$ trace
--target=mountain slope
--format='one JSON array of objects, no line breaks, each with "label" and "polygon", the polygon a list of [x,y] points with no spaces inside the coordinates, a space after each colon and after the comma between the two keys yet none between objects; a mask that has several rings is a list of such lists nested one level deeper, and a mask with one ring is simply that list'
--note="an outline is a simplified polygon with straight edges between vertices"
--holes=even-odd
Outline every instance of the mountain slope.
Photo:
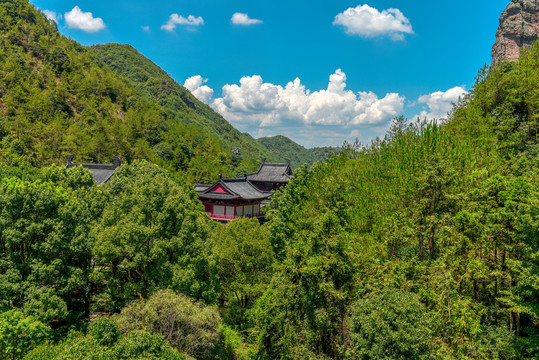
[{"label": "mountain slope", "polygon": [[258,159],[265,157],[272,161],[283,161],[290,158],[292,165],[295,169],[305,163],[311,166],[314,162],[324,159],[337,150],[332,148],[324,148],[306,149],[302,146],[283,136],[268,137],[254,140],[248,133],[241,133],[234,128],[220,115],[196,98],[186,89],[170,77],[166,72],[129,45],[119,44],[106,44],[89,47],[109,68],[130,80],[134,86],[156,101],[181,121],[187,124],[195,125],[206,133],[221,140],[224,146],[228,148],[238,147],[244,156]]},{"label": "mountain slope", "polygon": [[[109,162],[114,154],[128,161],[139,158],[146,159],[172,170],[181,172],[191,180],[211,181],[220,173],[230,175],[255,170],[261,157],[270,157],[252,137],[240,133],[212,110],[198,101],[187,91],[147,64],[141,62],[140,67],[148,66],[148,70],[140,71],[141,76],[151,76],[158,83],[138,88],[131,82],[108,68],[93,52],[60,34],[54,22],[49,21],[40,11],[26,1],[12,0],[0,2],[0,160],[11,164],[28,163],[37,166],[53,163],[62,164],[68,154],[76,154],[76,161]],[[236,145],[243,152],[242,157],[231,152]],[[155,94],[147,89],[162,89]]]},{"label": "mountain slope", "polygon": [[[144,146],[133,145],[142,138],[145,129],[159,124],[163,119],[160,108],[142,99],[137,99],[135,91],[111,72],[95,65],[93,56],[80,45],[61,36],[53,25],[45,17],[26,2],[8,1],[0,5],[0,86],[0,107],[2,134],[2,156],[12,160],[26,160],[36,164],[58,162],[68,153],[75,153],[84,159],[100,161],[108,160],[114,152],[127,159],[145,152]],[[141,119],[132,111],[134,107],[127,104],[129,97],[146,116]]]}]

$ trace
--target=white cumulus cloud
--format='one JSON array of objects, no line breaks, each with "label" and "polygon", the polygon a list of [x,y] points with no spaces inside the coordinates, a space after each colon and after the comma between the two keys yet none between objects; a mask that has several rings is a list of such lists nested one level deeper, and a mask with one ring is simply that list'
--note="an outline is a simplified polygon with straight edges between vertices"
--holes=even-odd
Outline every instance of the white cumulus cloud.
[{"label": "white cumulus cloud", "polygon": [[62,16],[61,14],[57,14],[56,12],[48,10],[43,10],[43,12],[48,19],[57,23],[58,23],[58,21]]},{"label": "white cumulus cloud", "polygon": [[204,25],[204,21],[202,17],[197,17],[190,15],[186,18],[173,12],[170,16],[167,22],[161,26],[161,30],[173,31],[177,25],[185,25],[195,27],[199,26]]},{"label": "white cumulus cloud", "polygon": [[284,86],[264,82],[260,75],[242,77],[239,84],[228,84],[222,87],[222,98],[208,99],[209,87],[203,84],[202,77],[192,77],[186,81],[186,87],[192,91],[201,100],[210,105],[226,119],[238,126],[245,125],[262,127],[275,126],[296,126],[300,124],[314,126],[332,126],[345,127],[386,123],[402,111],[405,98],[395,93],[388,93],[384,98],[379,98],[373,92],[354,92],[346,89],[346,74],[339,69],[330,77],[327,89],[312,92],[305,87],[298,78]]},{"label": "white cumulus cloud", "polygon": [[237,12],[235,13],[234,13],[231,19],[232,24],[239,25],[251,25],[263,23],[263,21],[258,19],[253,19],[249,17],[246,13],[241,13]]},{"label": "white cumulus cloud", "polygon": [[[432,120],[436,119],[440,120],[446,118],[448,114],[452,109],[453,105],[458,103],[460,99],[464,97],[467,93],[464,87],[460,86],[456,86],[444,92],[440,91],[425,95],[419,97],[417,103],[426,105],[418,116],[422,119]],[[428,107],[428,112],[426,108],[426,107]]]},{"label": "white cumulus cloud", "polygon": [[141,26],[141,29],[145,31],[146,32],[151,32],[151,30],[150,26]]},{"label": "white cumulus cloud", "polygon": [[70,12],[66,12],[64,16],[66,23],[69,28],[79,29],[88,32],[96,32],[101,30],[105,28],[106,26],[104,22],[101,18],[95,18],[91,12],[83,12],[79,6],[75,6]]},{"label": "white cumulus cloud", "polygon": [[349,8],[335,17],[333,24],[343,26],[348,34],[366,37],[388,36],[394,40],[404,40],[404,34],[414,34],[410,20],[398,9],[391,8],[386,10],[380,11],[366,4],[360,5],[354,8]]},{"label": "white cumulus cloud", "polygon": [[196,98],[203,102],[207,104],[211,103],[213,96],[213,89],[208,86],[203,84],[207,82],[207,79],[203,79],[201,75],[197,75],[189,78],[185,80],[184,87],[188,89]]}]

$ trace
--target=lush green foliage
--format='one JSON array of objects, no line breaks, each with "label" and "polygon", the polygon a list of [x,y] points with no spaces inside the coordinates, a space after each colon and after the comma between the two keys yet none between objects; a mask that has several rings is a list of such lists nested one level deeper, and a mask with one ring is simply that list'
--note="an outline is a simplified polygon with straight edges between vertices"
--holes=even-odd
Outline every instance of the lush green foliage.
[{"label": "lush green foliage", "polygon": [[351,349],[347,353],[347,357],[355,359],[425,359],[429,358],[430,343],[433,338],[433,331],[436,326],[436,317],[431,314],[421,302],[418,295],[399,290],[385,289],[378,293],[374,293],[365,299],[360,299],[351,307],[350,326]]},{"label": "lush green foliage", "polygon": [[347,240],[347,235],[341,233],[342,229],[341,220],[329,209],[326,213],[318,214],[314,218],[301,220],[312,222],[308,229],[301,229],[285,246],[282,262],[278,266],[269,290],[264,294],[251,311],[251,317],[254,327],[252,335],[264,358],[318,358],[321,353],[332,358],[338,356],[347,308],[352,298],[355,282],[355,266],[352,252]]},{"label": "lush green foliage", "polygon": [[[345,358],[532,359],[539,357],[539,142],[537,126],[539,103],[539,44],[523,55],[519,63],[503,63],[496,68],[481,71],[471,92],[444,123],[395,119],[387,136],[365,147],[355,143],[324,162],[299,168],[290,184],[272,197],[269,223],[261,226],[255,220],[239,219],[225,226],[209,221],[187,179],[212,177],[219,171],[235,173],[253,168],[252,158],[263,154],[264,147],[233,129],[132,48],[112,45],[87,49],[59,35],[54,25],[24,0],[8,0],[0,3],[0,306],[0,350],[2,357],[36,359],[179,359],[186,357],[236,359],[341,359]],[[84,168],[32,167],[57,161],[73,151],[85,159],[101,161],[116,153],[128,160],[105,185],[98,187]],[[126,78],[102,65],[104,61]]]},{"label": "lush green foliage", "polygon": [[[31,182],[13,178],[3,179],[0,185],[0,305],[4,310],[13,306],[24,308],[26,313],[34,315],[41,321],[52,322],[72,321],[82,316],[88,316],[88,304],[87,289],[90,269],[91,247],[87,240],[93,210],[86,200],[87,194],[78,194],[87,190],[75,190],[55,184],[49,181],[38,180]],[[69,172],[69,182],[79,175],[79,171]]]},{"label": "lush green foliage", "polygon": [[261,295],[271,276],[274,257],[269,238],[270,234],[267,227],[259,225],[258,219],[238,218],[225,225],[221,225],[214,231],[212,241],[214,254],[217,262],[221,289],[225,298],[236,302],[242,308],[246,308],[252,300]]},{"label": "lush green foliage", "polygon": [[[219,281],[211,247],[206,246],[212,225],[204,213],[192,188],[183,186],[169,173],[150,163],[137,161],[118,169],[113,179],[104,186],[92,186],[91,174],[81,167],[69,169],[53,166],[37,171],[20,172],[13,168],[4,166],[1,171],[8,175],[21,175],[27,181],[16,177],[4,178],[0,186],[0,282],[0,299],[3,310],[19,308],[2,314],[3,352],[17,358],[50,335],[42,321],[52,325],[57,340],[70,328],[84,329],[91,310],[119,311],[121,307],[135,299],[148,296],[162,288],[170,287],[196,298],[214,302],[219,290]],[[74,335],[54,346],[44,345],[27,356],[31,358],[117,359],[132,358],[179,358],[167,340],[147,332],[137,333],[125,332],[120,338],[116,322],[106,319],[98,319],[90,324],[87,335]],[[180,331],[194,327],[197,331],[184,347],[196,345],[207,336],[213,346],[224,351],[219,343],[219,314],[183,296],[174,311],[181,307],[191,317]],[[160,293],[154,300],[170,300],[165,307],[169,306],[177,296],[170,291]]]},{"label": "lush green foliage", "polygon": [[162,336],[146,331],[133,331],[122,336],[113,343],[105,345],[97,338],[90,334],[85,336],[80,333],[72,332],[63,341],[56,345],[46,344],[39,346],[25,356],[24,360],[63,360],[67,359],[72,360],[185,360],[186,357],[178,353]]},{"label": "lush green foliage", "polygon": [[23,357],[26,352],[45,340],[50,336],[50,328],[41,322],[30,316],[26,316],[21,312],[17,310],[11,310],[0,314],[0,356],[4,359],[19,359]]},{"label": "lush green foliage", "polygon": [[120,336],[120,330],[117,322],[109,318],[102,317],[96,319],[91,322],[88,328],[88,335],[92,336],[100,345],[110,346],[114,344],[119,340]]},{"label": "lush green foliage", "polygon": [[145,131],[165,121],[160,107],[139,96],[134,89],[109,70],[98,66],[95,57],[80,45],[60,35],[52,22],[24,0],[11,0],[0,3],[0,84],[1,104],[0,109],[2,133],[0,156],[5,161],[15,164],[25,161],[38,165],[63,161],[67,154],[73,153],[84,159],[101,161],[108,160],[115,154],[127,159],[144,156],[155,157],[152,153]]}]

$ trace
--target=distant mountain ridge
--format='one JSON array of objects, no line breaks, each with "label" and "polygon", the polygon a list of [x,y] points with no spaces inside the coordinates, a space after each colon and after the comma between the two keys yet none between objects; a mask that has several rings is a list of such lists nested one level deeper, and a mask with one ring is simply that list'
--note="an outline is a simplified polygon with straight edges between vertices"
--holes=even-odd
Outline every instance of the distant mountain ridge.
[{"label": "distant mountain ridge", "polygon": [[311,165],[318,161],[323,160],[331,156],[331,154],[340,152],[340,148],[330,147],[317,147],[308,149],[296,143],[292,140],[282,135],[276,135],[278,136],[258,138],[258,141],[266,147],[271,155],[280,159],[290,159],[292,168],[297,168],[304,164]]}]

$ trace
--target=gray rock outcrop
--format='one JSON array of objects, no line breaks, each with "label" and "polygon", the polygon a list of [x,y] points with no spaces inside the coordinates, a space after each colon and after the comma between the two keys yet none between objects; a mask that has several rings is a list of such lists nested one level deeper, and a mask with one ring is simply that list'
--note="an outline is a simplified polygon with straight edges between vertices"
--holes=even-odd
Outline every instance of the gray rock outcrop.
[{"label": "gray rock outcrop", "polygon": [[496,40],[492,49],[492,62],[491,66],[494,66],[503,59],[510,61],[514,61],[519,58],[522,48],[530,48],[533,43],[538,39],[539,27],[539,0],[517,0],[511,2],[504,11],[500,18],[500,24],[496,36]]}]

